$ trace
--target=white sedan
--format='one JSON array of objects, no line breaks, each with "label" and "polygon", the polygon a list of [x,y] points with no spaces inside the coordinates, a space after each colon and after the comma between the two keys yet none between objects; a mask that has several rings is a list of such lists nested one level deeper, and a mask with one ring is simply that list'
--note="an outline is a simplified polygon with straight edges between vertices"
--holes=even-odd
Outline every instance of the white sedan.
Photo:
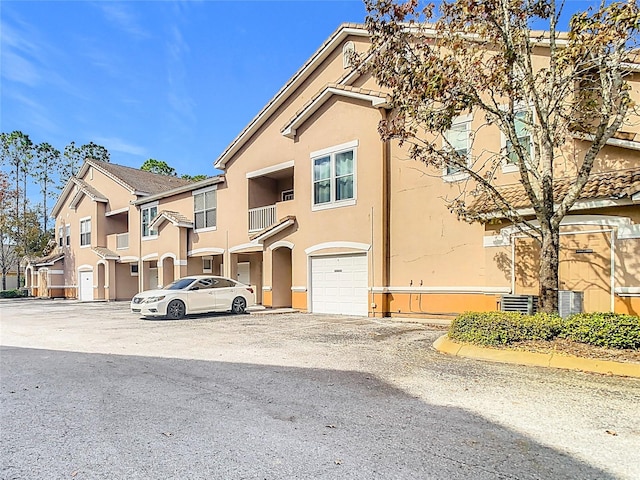
[{"label": "white sedan", "polygon": [[188,314],[218,311],[230,311],[237,314],[243,313],[248,306],[255,305],[255,294],[251,287],[225,277],[200,275],[180,278],[164,288],[142,292],[134,296],[131,302],[131,312],[143,316],[165,316],[172,319],[179,319]]}]

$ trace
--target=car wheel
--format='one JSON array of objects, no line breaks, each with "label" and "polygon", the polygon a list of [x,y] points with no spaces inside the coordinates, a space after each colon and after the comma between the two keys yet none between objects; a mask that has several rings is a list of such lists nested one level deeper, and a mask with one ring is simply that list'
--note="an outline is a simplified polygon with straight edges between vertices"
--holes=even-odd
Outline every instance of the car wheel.
[{"label": "car wheel", "polygon": [[246,306],[246,300],[242,297],[237,297],[233,300],[231,308],[232,313],[236,314],[240,314],[245,312]]},{"label": "car wheel", "polygon": [[179,300],[173,300],[168,304],[167,309],[167,317],[171,319],[180,319],[184,317],[186,312],[185,306],[183,302]]}]

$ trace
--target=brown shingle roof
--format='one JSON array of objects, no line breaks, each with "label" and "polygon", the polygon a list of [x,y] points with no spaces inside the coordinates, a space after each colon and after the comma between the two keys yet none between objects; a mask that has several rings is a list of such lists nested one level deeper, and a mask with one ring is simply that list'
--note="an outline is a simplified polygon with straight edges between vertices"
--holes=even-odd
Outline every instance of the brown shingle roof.
[{"label": "brown shingle roof", "polygon": [[111,163],[92,160],[87,160],[91,165],[106,174],[118,179],[133,191],[150,195],[193,183],[194,182],[177,177],[157,174],[134,168]]},{"label": "brown shingle roof", "polygon": [[102,258],[105,259],[118,259],[120,258],[118,254],[112,251],[105,247],[92,247],[92,250]]},{"label": "brown shingle roof", "polygon": [[189,219],[181,213],[167,210],[162,210],[158,214],[151,223],[150,227],[154,228],[161,223],[165,219],[176,225],[191,228],[193,227],[193,221]]},{"label": "brown shingle roof", "polygon": [[[612,171],[592,174],[577,200],[616,199],[630,197],[640,191],[640,168]],[[506,201],[515,209],[531,208],[531,204],[522,184],[518,183],[501,186],[496,188]],[[473,211],[480,214],[491,213],[500,209],[491,195],[483,194],[469,207]],[[575,177],[558,178],[554,184],[554,194],[556,199],[560,199],[565,196],[569,188],[575,181]]]},{"label": "brown shingle roof", "polygon": [[80,191],[88,196],[95,201],[108,202],[108,200],[105,196],[92,186],[80,179],[72,176],[72,181],[78,186]]}]

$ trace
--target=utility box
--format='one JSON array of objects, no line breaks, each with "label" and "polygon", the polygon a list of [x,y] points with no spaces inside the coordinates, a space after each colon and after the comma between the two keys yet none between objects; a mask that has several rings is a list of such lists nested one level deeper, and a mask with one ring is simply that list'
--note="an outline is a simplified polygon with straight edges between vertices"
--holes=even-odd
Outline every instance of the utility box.
[{"label": "utility box", "polygon": [[562,290],[558,292],[558,306],[559,314],[563,319],[573,314],[582,313],[583,311],[584,292],[580,291],[574,291]]},{"label": "utility box", "polygon": [[502,295],[500,304],[502,312],[517,312],[530,315],[537,313],[538,303],[538,296],[532,295]]}]

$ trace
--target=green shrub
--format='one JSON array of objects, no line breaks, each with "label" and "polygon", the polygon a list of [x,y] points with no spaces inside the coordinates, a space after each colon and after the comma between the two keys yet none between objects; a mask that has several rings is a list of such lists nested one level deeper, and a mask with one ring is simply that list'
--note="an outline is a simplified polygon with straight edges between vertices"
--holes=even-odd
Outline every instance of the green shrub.
[{"label": "green shrub", "polygon": [[13,290],[4,290],[0,291],[0,298],[17,298],[25,296],[22,292],[22,290],[20,289],[15,289]]},{"label": "green shrub", "polygon": [[583,343],[609,348],[626,349],[640,349],[640,317],[628,315],[609,313],[598,313],[586,314],[582,313],[571,316],[564,321],[560,337]]},{"label": "green shrub", "polygon": [[533,315],[527,315],[514,312],[468,312],[459,316],[452,322],[449,332],[449,337],[456,340],[484,345],[506,345],[527,340],[551,340],[556,337],[561,330],[562,319],[558,316],[540,313]]},{"label": "green shrub", "polygon": [[466,312],[455,319],[450,326],[449,337],[454,340],[482,345],[497,346],[532,340],[552,340],[556,338],[565,338],[573,341],[602,347],[622,349],[640,349],[640,317],[629,315],[609,313],[586,313],[573,315],[565,320],[556,315],[542,314],[528,315],[512,312]]}]

